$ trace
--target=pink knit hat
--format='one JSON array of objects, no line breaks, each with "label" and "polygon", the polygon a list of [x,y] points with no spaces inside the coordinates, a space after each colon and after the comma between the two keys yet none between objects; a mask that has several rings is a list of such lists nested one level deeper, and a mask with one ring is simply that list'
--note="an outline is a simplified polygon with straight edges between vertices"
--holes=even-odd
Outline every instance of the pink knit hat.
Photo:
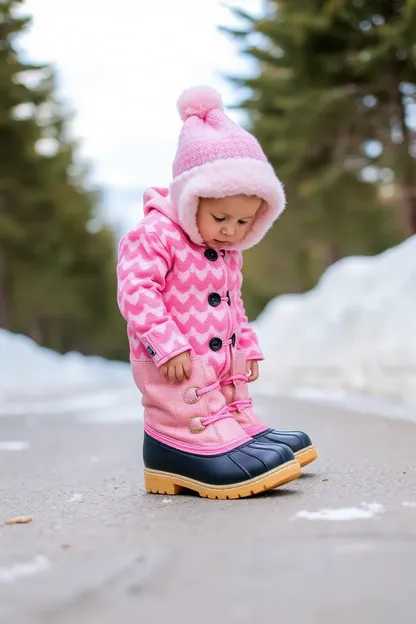
[{"label": "pink knit hat", "polygon": [[238,246],[239,249],[246,249],[258,243],[285,207],[285,198],[283,188],[255,137],[233,122],[223,111],[221,96],[211,87],[195,87],[185,91],[178,100],[178,108],[184,124],[180,133],[178,147],[173,166],[173,180],[170,186],[170,196],[178,211],[178,221],[194,242],[199,244],[203,242],[196,226],[196,215],[199,197],[210,197],[217,198],[238,194],[255,195],[263,199],[263,203],[250,230]]}]

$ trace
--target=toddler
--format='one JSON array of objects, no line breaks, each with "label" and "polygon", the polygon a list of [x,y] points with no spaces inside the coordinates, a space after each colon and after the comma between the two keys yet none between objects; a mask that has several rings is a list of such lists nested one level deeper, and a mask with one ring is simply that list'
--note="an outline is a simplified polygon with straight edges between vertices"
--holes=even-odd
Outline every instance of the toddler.
[{"label": "toddler", "polygon": [[284,209],[285,203],[283,188],[256,139],[225,115],[219,93],[208,87],[195,87],[184,92],[179,99],[178,107],[183,123],[173,167],[173,178],[169,189],[151,188],[144,194],[144,219],[120,241],[117,271],[119,308],[127,323],[133,377],[141,393],[144,410],[144,433],[143,450],[145,485],[147,492],[175,494],[186,488],[208,498],[235,498],[246,497],[284,484],[298,477],[302,467],[317,457],[316,451],[306,433],[278,431],[265,425],[253,410],[247,384],[257,379],[262,355],[256,335],[249,325],[241,297],[242,272],[242,251],[258,243]]}]

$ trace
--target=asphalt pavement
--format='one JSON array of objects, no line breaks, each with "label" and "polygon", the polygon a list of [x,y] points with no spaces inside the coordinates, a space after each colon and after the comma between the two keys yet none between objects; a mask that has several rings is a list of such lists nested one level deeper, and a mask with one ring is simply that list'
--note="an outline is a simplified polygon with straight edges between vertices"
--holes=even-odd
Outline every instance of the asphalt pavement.
[{"label": "asphalt pavement", "polygon": [[[302,477],[288,485],[256,497],[234,501],[204,500],[192,494],[173,496],[149,495],[144,491],[141,456],[142,425],[139,421],[103,422],[86,414],[2,417],[0,421],[0,624],[118,624],[122,622],[223,624],[297,621],[306,624],[415,624],[416,618],[416,424],[299,401],[279,400],[262,397],[256,403],[268,423],[281,428],[300,428],[309,432],[319,452],[319,459],[305,469]],[[5,525],[3,521],[19,516],[32,517],[28,524]]]}]

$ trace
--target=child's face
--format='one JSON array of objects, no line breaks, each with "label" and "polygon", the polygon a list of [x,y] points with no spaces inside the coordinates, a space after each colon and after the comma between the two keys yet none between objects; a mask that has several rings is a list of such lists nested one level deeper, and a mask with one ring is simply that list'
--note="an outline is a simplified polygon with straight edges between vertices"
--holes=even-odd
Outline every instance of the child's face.
[{"label": "child's face", "polygon": [[262,203],[261,199],[255,196],[239,195],[234,195],[229,197],[219,198],[200,198],[198,206],[197,217],[197,226],[204,243],[213,248],[225,248],[229,245],[235,244],[242,240],[250,228]]}]

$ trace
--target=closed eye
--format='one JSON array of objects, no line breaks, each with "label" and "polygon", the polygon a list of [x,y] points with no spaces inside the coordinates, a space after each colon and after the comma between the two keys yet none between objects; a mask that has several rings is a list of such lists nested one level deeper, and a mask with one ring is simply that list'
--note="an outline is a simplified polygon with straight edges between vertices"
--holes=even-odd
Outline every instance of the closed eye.
[{"label": "closed eye", "polygon": [[247,221],[240,220],[237,222],[241,225],[243,225],[247,224]]},{"label": "closed eye", "polygon": [[221,218],[215,217],[217,216],[212,215],[214,220],[217,222],[222,222],[226,220],[226,218],[225,217]]}]

